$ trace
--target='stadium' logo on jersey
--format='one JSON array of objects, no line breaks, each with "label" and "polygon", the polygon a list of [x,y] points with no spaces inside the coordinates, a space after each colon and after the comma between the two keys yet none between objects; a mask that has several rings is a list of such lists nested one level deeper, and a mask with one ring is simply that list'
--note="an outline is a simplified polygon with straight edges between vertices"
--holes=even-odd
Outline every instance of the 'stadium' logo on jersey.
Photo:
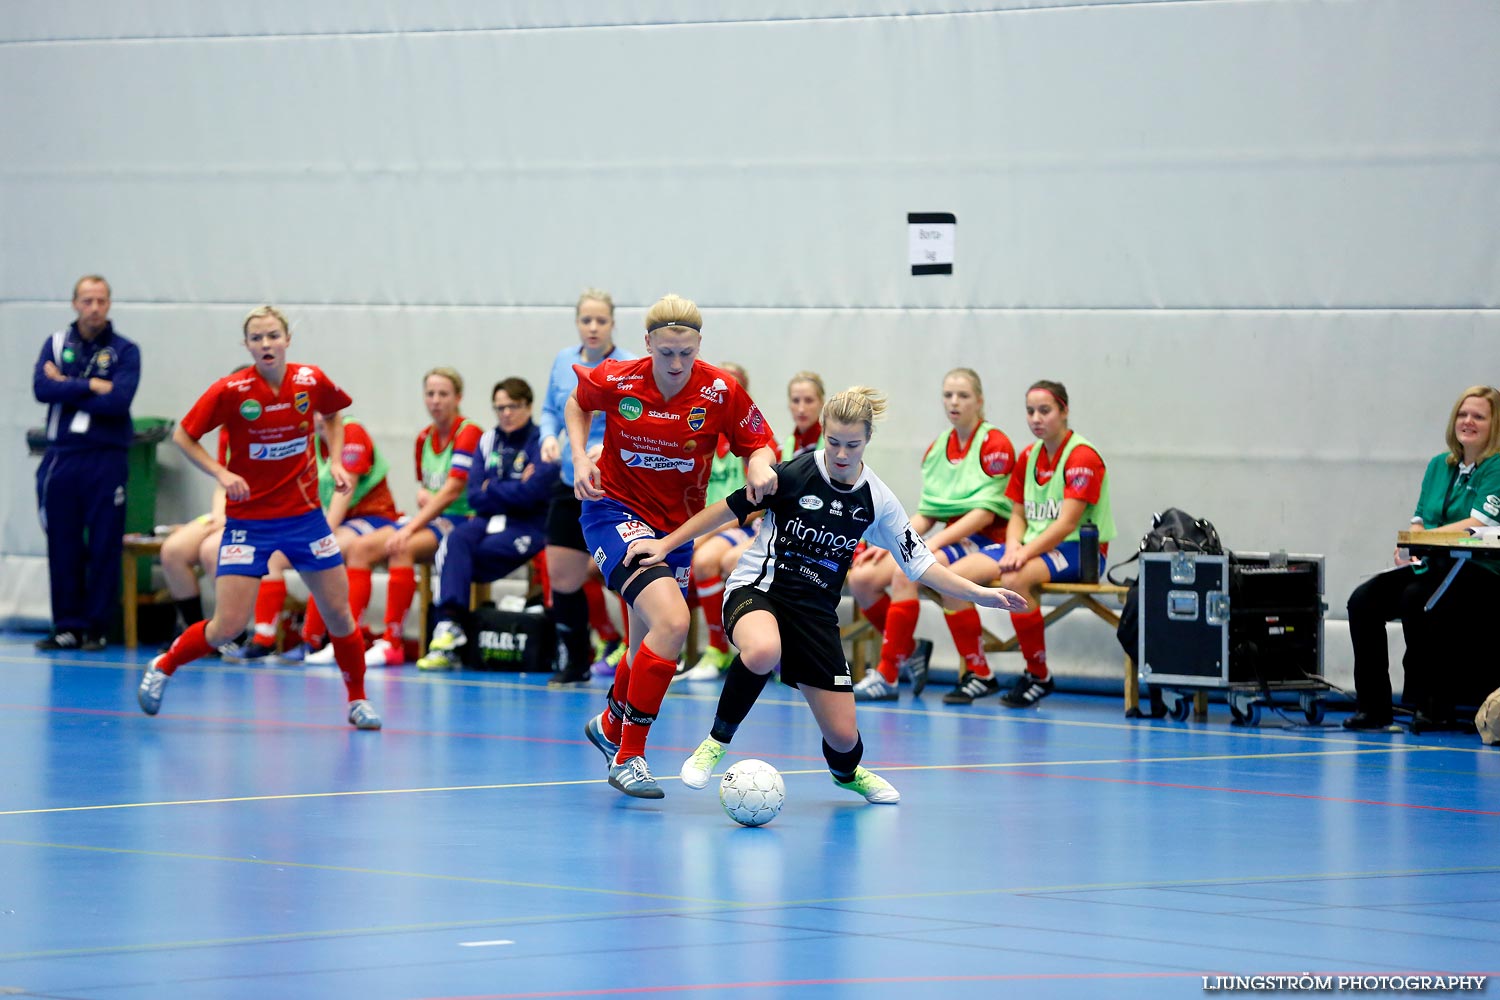
[{"label": "'stadium' logo on jersey", "polygon": [[255,400],[252,399],[243,401],[238,410],[240,414],[246,421],[253,421],[259,418],[262,414],[262,408],[260,403]]},{"label": "'stadium' logo on jersey", "polygon": [[618,407],[619,413],[627,419],[633,421],[638,419],[643,415],[644,409],[643,405],[640,400],[633,397],[626,397],[619,402]]},{"label": "'stadium' logo on jersey", "polygon": [[821,509],[824,505],[822,499],[816,496],[804,496],[799,499],[799,505],[803,508],[810,511],[815,511]]},{"label": "'stadium' logo on jersey", "polygon": [[687,419],[687,423],[691,430],[696,431],[701,430],[706,418],[706,408],[699,406],[695,406],[690,409]]},{"label": "'stadium' logo on jersey", "polygon": [[307,413],[310,406],[310,395],[305,391],[297,391],[294,396],[293,405],[298,413],[304,414]]},{"label": "'stadium' logo on jersey", "polygon": [[1060,514],[1061,505],[1056,499],[1049,499],[1041,502],[1029,500],[1025,502],[1025,513],[1028,521],[1052,521],[1057,519]]}]

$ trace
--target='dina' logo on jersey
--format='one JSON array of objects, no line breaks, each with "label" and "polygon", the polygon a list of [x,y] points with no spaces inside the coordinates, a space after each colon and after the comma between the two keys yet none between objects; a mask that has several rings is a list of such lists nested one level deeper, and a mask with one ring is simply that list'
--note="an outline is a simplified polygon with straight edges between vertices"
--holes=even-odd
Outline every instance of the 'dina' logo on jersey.
[{"label": "'dina' logo on jersey", "polygon": [[701,430],[706,418],[706,408],[699,406],[695,406],[690,409],[687,419],[687,424],[691,430],[696,431]]},{"label": "'dina' logo on jersey", "polygon": [[258,401],[251,399],[243,401],[239,408],[240,415],[248,421],[253,421],[259,418],[262,413],[262,407]]},{"label": "'dina' logo on jersey", "polygon": [[628,420],[634,421],[640,418],[645,410],[640,400],[633,397],[626,397],[620,401],[618,407],[620,414]]},{"label": "'dina' logo on jersey", "polygon": [[310,398],[308,393],[304,391],[297,391],[294,396],[293,404],[298,413],[307,413],[310,406]]}]

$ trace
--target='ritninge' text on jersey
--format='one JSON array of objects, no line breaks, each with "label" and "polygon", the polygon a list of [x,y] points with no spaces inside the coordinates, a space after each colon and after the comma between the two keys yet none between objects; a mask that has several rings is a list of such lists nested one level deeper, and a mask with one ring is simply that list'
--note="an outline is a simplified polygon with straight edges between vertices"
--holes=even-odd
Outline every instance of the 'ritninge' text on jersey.
[{"label": "'ritninge' text on jersey", "polygon": [[861,537],[889,551],[907,577],[915,580],[936,562],[922,538],[916,533],[899,501],[867,465],[853,486],[834,483],[828,476],[824,450],[820,449],[773,466],[778,476],[777,492],[752,505],[742,490],[727,498],[728,506],[742,522],[756,509],[767,512],[750,548],[743,554],[725,586],[727,592],[743,586],[753,586],[824,621],[836,623],[841,589]]}]

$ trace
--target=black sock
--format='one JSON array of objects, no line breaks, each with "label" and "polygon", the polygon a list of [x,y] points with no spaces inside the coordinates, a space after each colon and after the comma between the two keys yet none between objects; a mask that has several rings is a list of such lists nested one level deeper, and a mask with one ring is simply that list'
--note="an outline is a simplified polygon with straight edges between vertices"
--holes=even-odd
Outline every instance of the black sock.
[{"label": "black sock", "polygon": [[546,615],[554,624],[560,649],[565,658],[558,665],[558,669],[578,671],[586,669],[592,660],[592,650],[589,640],[588,602],[583,592],[562,593],[554,590],[551,595],[552,603]]},{"label": "black sock", "polygon": [[201,596],[195,595],[187,598],[174,600],[174,607],[184,629],[203,620],[204,616]]},{"label": "black sock", "polygon": [[745,666],[740,656],[736,655],[728,668],[710,736],[720,743],[729,743],[761,693],[770,675],[754,673]]},{"label": "black sock", "polygon": [[864,749],[861,736],[857,735],[856,743],[850,750],[841,752],[834,750],[824,739],[822,746],[824,756],[835,779],[846,783],[853,780],[856,769],[862,759]]}]

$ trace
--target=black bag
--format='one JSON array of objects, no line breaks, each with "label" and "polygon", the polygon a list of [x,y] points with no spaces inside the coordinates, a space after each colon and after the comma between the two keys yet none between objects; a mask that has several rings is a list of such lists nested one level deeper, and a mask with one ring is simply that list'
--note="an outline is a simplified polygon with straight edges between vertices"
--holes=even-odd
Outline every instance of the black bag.
[{"label": "black bag", "polygon": [[533,672],[553,672],[557,659],[557,642],[554,624],[546,615],[538,613],[504,611],[487,602],[473,612],[465,653],[466,662],[473,669],[482,671]]},{"label": "black bag", "polygon": [[1168,508],[1153,515],[1152,525],[1142,538],[1137,553],[1123,562],[1111,567],[1107,577],[1112,584],[1121,585],[1127,582],[1115,578],[1115,573],[1139,559],[1140,553],[1181,551],[1221,556],[1225,551],[1215,526],[1208,520],[1194,517],[1178,508]]}]

